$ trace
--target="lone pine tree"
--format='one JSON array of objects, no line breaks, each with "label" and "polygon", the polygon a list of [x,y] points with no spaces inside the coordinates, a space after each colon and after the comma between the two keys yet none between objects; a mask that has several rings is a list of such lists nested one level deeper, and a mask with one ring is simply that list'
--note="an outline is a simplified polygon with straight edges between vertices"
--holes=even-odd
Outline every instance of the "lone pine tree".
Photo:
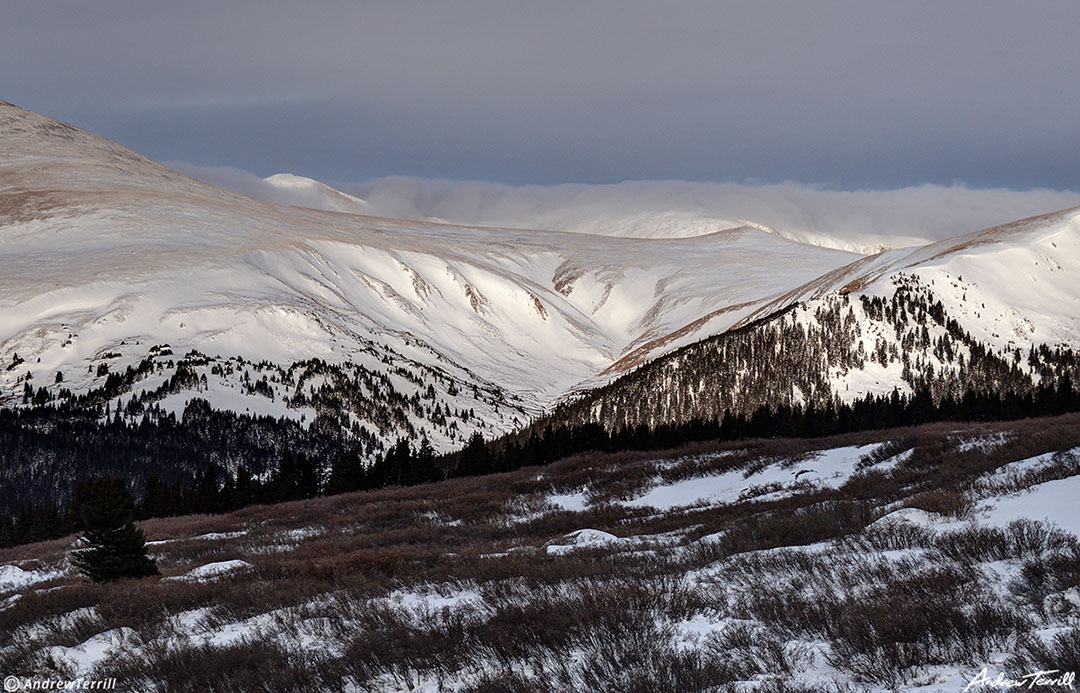
[{"label": "lone pine tree", "polygon": [[88,483],[80,511],[89,548],[76,552],[71,560],[81,572],[95,582],[100,583],[126,578],[134,578],[159,574],[155,562],[146,555],[145,535],[133,522],[134,502],[122,479],[115,477],[103,477]]}]

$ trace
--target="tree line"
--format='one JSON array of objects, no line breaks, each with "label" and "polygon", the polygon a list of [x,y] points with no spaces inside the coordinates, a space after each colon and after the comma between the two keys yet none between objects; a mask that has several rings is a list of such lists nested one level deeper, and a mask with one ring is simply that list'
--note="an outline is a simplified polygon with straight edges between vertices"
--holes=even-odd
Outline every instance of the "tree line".
[{"label": "tree line", "polygon": [[[366,464],[362,449],[350,448],[337,452],[328,466],[309,453],[285,451],[267,473],[257,475],[242,463],[234,472],[223,472],[208,464],[190,476],[167,481],[152,475],[145,479],[144,490],[132,513],[138,519],[202,513],[226,513],[252,504],[268,504],[355,491],[442,481],[450,477],[486,475],[549,463],[579,453],[667,449],[698,440],[736,440],[756,438],[815,438],[860,431],[902,427],[942,421],[997,421],[1057,415],[1080,410],[1080,397],[1067,376],[1054,385],[1046,384],[1024,393],[968,392],[958,399],[947,395],[936,400],[928,387],[906,396],[894,389],[889,395],[868,395],[851,403],[763,406],[750,415],[728,412],[718,419],[699,419],[653,426],[640,425],[608,430],[598,423],[562,424],[541,420],[521,432],[488,441],[475,432],[461,450],[437,456],[425,437],[415,444],[402,437],[372,464]],[[66,505],[53,500],[21,504],[14,514],[0,512],[0,547],[57,538],[85,530],[82,511],[101,479],[94,477],[77,482]],[[136,487],[136,479],[128,478],[129,489]]]}]

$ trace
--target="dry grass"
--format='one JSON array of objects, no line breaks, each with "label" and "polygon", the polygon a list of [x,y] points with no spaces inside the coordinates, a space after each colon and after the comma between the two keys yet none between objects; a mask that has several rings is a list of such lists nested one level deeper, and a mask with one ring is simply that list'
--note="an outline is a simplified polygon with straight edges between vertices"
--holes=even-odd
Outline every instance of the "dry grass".
[{"label": "dry grass", "polygon": [[[615,680],[619,690],[724,690],[731,682],[800,667],[798,654],[782,647],[795,637],[828,639],[837,666],[863,679],[899,686],[913,669],[957,657],[969,659],[1020,636],[1027,622],[1010,618],[989,601],[978,611],[956,611],[958,603],[972,604],[978,580],[967,567],[988,560],[1015,560],[1026,565],[1012,592],[1038,614],[1047,595],[1080,583],[1076,541],[1032,523],[991,531],[954,532],[935,537],[916,527],[867,525],[902,505],[963,518],[979,476],[1018,459],[1080,446],[1080,415],[1045,420],[965,426],[945,424],[824,439],[699,443],[663,453],[623,453],[571,457],[547,466],[490,476],[247,508],[227,515],[153,519],[144,524],[165,578],[210,562],[242,558],[252,570],[206,583],[154,578],[96,587],[72,575],[21,590],[21,597],[0,611],[0,664],[22,671],[45,671],[40,654],[53,645],[71,646],[106,630],[129,629],[147,646],[136,658],[113,657],[102,670],[164,690],[181,690],[177,673],[194,662],[206,662],[205,672],[232,671],[217,690],[241,690],[250,683],[247,662],[281,662],[280,675],[265,686],[268,691],[313,686],[335,691],[347,680],[363,688],[441,680],[464,690],[558,690]],[[906,462],[879,470],[886,458],[866,460],[864,472],[838,489],[815,488],[791,495],[661,513],[618,504],[655,483],[753,467],[764,460],[797,457],[821,449],[897,439],[888,450],[911,451]],[[273,636],[210,649],[198,638],[178,641],[174,614],[202,613],[208,628],[270,613],[280,613],[279,633],[298,633],[317,624],[319,638],[340,648],[294,652]],[[482,595],[484,607],[413,615],[386,601],[387,595],[437,588],[451,594],[469,589]],[[686,650],[671,646],[678,621],[723,613],[759,623]],[[0,550],[0,562],[59,567],[74,538]],[[544,546],[585,526],[637,541],[551,555]],[[865,556],[896,549],[931,553],[949,570],[928,574],[925,561],[875,562]],[[581,512],[556,511],[543,498],[555,492],[583,492],[593,503]],[[950,619],[952,631],[938,633],[895,614],[908,612]],[[1061,455],[1038,479],[1073,475],[1076,461]],[[997,436],[1001,443],[984,449],[960,450],[962,441]],[[691,571],[724,576],[692,587],[682,581]],[[890,649],[882,634],[910,639],[911,646]],[[795,548],[823,542],[836,547],[824,554]],[[583,651],[591,655],[568,664],[568,653]],[[779,679],[764,686],[786,691]]]}]

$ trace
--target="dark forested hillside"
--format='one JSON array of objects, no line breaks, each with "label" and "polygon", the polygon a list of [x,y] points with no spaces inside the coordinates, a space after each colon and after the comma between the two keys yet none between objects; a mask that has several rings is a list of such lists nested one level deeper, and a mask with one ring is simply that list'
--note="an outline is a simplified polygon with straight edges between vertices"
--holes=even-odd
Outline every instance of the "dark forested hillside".
[{"label": "dark forested hillside", "polygon": [[41,406],[17,410],[0,410],[0,506],[13,507],[18,500],[66,497],[76,480],[102,474],[117,474],[129,479],[138,489],[149,474],[167,480],[188,479],[200,469],[232,470],[242,465],[259,474],[274,464],[285,451],[303,452],[319,459],[328,459],[346,446],[364,448],[364,441],[345,436],[332,426],[303,426],[289,419],[249,415],[211,409],[205,400],[193,399],[180,417],[151,408],[132,420],[118,414],[104,421],[86,411]]},{"label": "dark forested hillside", "polygon": [[[143,358],[121,370],[106,356],[90,376],[93,386],[81,393],[72,393],[62,372],[40,384],[28,375],[19,378],[20,395],[14,407],[0,408],[0,510],[12,509],[20,502],[64,500],[77,480],[104,474],[116,474],[130,480],[136,494],[150,475],[169,482],[190,483],[201,470],[235,474],[241,466],[257,476],[271,470],[285,453],[306,455],[327,471],[335,457],[347,450],[362,465],[376,463],[397,440],[441,445],[441,450],[458,446],[478,430],[491,431],[497,424],[508,428],[526,419],[524,412],[500,389],[463,382],[436,368],[413,363],[399,363],[386,356],[388,372],[375,371],[355,363],[333,364],[314,358],[287,365],[212,357],[193,351],[178,359],[166,345],[156,345]],[[230,397],[252,412],[221,408],[221,397]],[[8,369],[20,369],[22,364],[14,361]]]}]

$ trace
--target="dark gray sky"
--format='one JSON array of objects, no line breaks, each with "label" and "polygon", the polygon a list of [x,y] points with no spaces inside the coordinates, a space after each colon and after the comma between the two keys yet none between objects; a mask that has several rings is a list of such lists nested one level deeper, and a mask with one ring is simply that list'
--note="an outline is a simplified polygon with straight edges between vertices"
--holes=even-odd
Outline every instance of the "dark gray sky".
[{"label": "dark gray sky", "polygon": [[847,189],[898,187],[928,182],[986,187],[1077,189],[1080,170],[1080,3],[1062,0],[998,2],[993,0],[804,2],[472,1],[267,2],[261,1],[41,0],[3,3],[0,21],[0,98],[97,132],[159,159],[238,167],[264,175],[286,171],[326,180],[355,181],[390,175],[487,180],[507,183],[612,182],[637,179],[818,183]]}]

